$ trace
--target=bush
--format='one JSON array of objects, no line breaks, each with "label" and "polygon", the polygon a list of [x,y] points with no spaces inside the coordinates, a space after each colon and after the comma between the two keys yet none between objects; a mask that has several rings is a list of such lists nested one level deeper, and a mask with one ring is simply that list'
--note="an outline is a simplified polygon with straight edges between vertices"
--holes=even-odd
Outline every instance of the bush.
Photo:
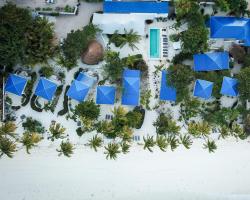
[{"label": "bush", "polygon": [[40,122],[36,120],[31,117],[27,117],[25,122],[22,123],[22,127],[25,128],[23,129],[29,132],[33,132],[40,133],[40,134],[45,133],[45,129],[42,125],[41,122]]},{"label": "bush", "polygon": [[136,106],[133,111],[129,111],[126,115],[128,123],[128,126],[132,128],[140,129],[143,124],[145,115],[145,111],[144,109],[139,107],[140,106]]},{"label": "bush", "polygon": [[171,135],[178,135],[181,128],[181,127],[177,125],[177,123],[173,120],[171,116],[166,115],[162,113],[161,113],[157,119],[153,124],[156,128],[156,133],[162,135],[170,134]]},{"label": "bush", "polygon": [[33,86],[37,78],[37,76],[36,72],[33,72],[31,75],[31,80],[28,80],[28,81],[25,88],[24,93],[22,96],[22,102],[21,106],[23,106],[23,107],[27,105],[29,102],[32,94]]},{"label": "bush", "polygon": [[39,107],[38,108],[36,104],[37,102],[37,96],[34,94],[31,99],[30,106],[31,104],[31,107],[34,111],[41,112],[43,111],[43,109]]},{"label": "bush", "polygon": [[80,117],[81,117],[91,120],[95,120],[99,117],[100,113],[100,106],[95,104],[93,100],[89,101],[86,101],[82,102],[76,106],[75,110],[75,114]]},{"label": "bush", "polygon": [[41,68],[39,72],[39,73],[47,78],[51,77],[52,76],[54,72],[52,68],[47,66],[45,66]]},{"label": "bush", "polygon": [[67,86],[66,87],[64,95],[63,108],[62,110],[58,112],[58,115],[61,116],[66,115],[64,114],[68,113],[68,96],[66,95],[68,90],[70,87],[69,85]]}]

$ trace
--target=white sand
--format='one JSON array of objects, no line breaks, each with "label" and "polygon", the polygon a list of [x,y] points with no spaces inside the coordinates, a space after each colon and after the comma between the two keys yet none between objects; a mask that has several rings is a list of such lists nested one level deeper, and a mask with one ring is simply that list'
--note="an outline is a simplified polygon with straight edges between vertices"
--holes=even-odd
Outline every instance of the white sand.
[{"label": "white sand", "polygon": [[215,154],[210,154],[201,148],[200,142],[196,142],[190,150],[186,150],[181,147],[174,152],[169,151],[164,153],[156,151],[152,154],[144,150],[139,146],[133,147],[130,153],[124,156],[120,155],[117,161],[106,161],[102,152],[96,153],[85,147],[79,147],[70,159],[63,157],[58,157],[54,148],[44,148],[33,150],[31,155],[26,155],[24,151],[18,152],[13,160],[5,158],[0,160],[0,199],[17,200],[53,200],[57,199],[64,200],[85,200],[89,199],[98,200],[108,199],[125,200],[129,199],[134,200],[140,199],[149,200],[153,199],[158,200],[164,200],[168,199],[177,200],[211,200],[229,200],[233,199],[242,200],[246,200],[250,199],[250,181],[249,177],[250,161],[249,153],[250,147],[248,142],[223,141],[218,144],[219,148]]}]

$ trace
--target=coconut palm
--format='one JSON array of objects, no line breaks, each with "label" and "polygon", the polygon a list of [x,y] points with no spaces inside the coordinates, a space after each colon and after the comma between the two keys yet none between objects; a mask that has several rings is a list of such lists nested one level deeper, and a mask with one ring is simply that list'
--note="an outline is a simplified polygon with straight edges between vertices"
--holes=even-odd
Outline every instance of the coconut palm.
[{"label": "coconut palm", "polygon": [[246,135],[243,129],[239,124],[235,123],[234,124],[233,122],[231,131],[232,135],[236,138],[239,138],[243,140],[244,139],[246,138]]},{"label": "coconut palm", "polygon": [[204,145],[203,146],[204,149],[208,149],[209,153],[214,153],[214,152],[217,148],[217,146],[215,142],[216,141],[210,140],[208,139]]},{"label": "coconut palm", "polygon": [[0,159],[4,154],[10,158],[12,158],[14,153],[17,151],[16,146],[16,144],[8,138],[6,137],[1,137],[0,140]]},{"label": "coconut palm", "polygon": [[93,139],[90,139],[88,144],[90,147],[91,148],[95,150],[97,153],[97,148],[101,147],[103,143],[103,139],[97,135],[96,135],[91,138]]},{"label": "coconut palm", "polygon": [[129,54],[126,58],[125,63],[128,67],[129,66],[134,67],[136,62],[140,61],[142,59],[136,56],[132,55]]},{"label": "coconut palm", "polygon": [[201,133],[204,137],[208,137],[208,136],[211,132],[211,127],[209,123],[205,121],[204,121],[200,123],[199,124],[199,129]]},{"label": "coconut palm", "polygon": [[144,147],[142,148],[147,149],[151,152],[153,152],[152,147],[154,147],[156,143],[153,138],[153,136],[147,136],[147,138],[143,137],[144,143]]},{"label": "coconut palm", "polygon": [[167,140],[170,146],[172,151],[174,151],[178,146],[179,142],[177,138],[173,135],[169,135],[167,138]]},{"label": "coconut palm", "polygon": [[220,137],[224,139],[228,137],[229,135],[230,137],[231,132],[230,134],[230,129],[226,126],[221,126],[219,130],[220,134],[219,139]]},{"label": "coconut palm", "polygon": [[26,151],[29,155],[30,154],[29,150],[32,148],[37,146],[37,142],[38,144],[42,139],[42,138],[38,133],[32,132],[34,133],[25,132],[22,137],[20,141],[20,143],[24,144],[22,145],[26,147]]},{"label": "coconut palm", "polygon": [[113,113],[115,117],[123,117],[127,114],[127,110],[123,107],[122,106],[118,106],[117,108],[116,106],[112,112]]},{"label": "coconut palm", "polygon": [[124,32],[125,37],[124,35],[126,42],[127,44],[128,42],[128,46],[133,50],[134,50],[134,48],[138,49],[135,44],[136,43],[137,43],[141,40],[141,36],[136,33],[138,32],[134,32],[134,30],[132,29],[128,32],[125,28],[124,30],[125,34]]},{"label": "coconut palm", "polygon": [[120,130],[120,134],[119,134],[123,141],[126,142],[131,142],[132,138],[132,136],[133,132],[131,128],[127,126],[123,126],[121,132]]},{"label": "coconut palm", "polygon": [[15,138],[16,136],[16,135],[15,131],[17,127],[16,126],[14,122],[5,122],[7,123],[3,123],[0,127],[0,137],[7,136],[11,136],[9,137]]},{"label": "coconut palm", "polygon": [[199,130],[199,126],[198,123],[192,122],[188,124],[188,133],[195,137],[199,137],[201,134]]},{"label": "coconut palm", "polygon": [[190,149],[191,144],[192,146],[193,141],[192,141],[190,136],[188,135],[183,135],[185,136],[180,136],[180,140],[181,144],[183,144],[184,147],[188,149]]},{"label": "coconut palm", "polygon": [[51,139],[53,142],[54,140],[55,139],[61,139],[65,138],[65,133],[66,129],[62,126],[61,125],[60,123],[51,123],[49,130],[51,134],[52,135],[48,138]]},{"label": "coconut palm", "polygon": [[124,142],[123,142],[121,143],[120,144],[122,153],[125,154],[129,153],[129,148],[131,147],[128,143]]},{"label": "coconut palm", "polygon": [[157,135],[156,142],[157,146],[159,147],[161,151],[165,152],[168,146],[169,145],[166,137],[162,135],[158,136]]},{"label": "coconut palm", "polygon": [[106,154],[106,159],[111,159],[115,160],[117,158],[117,154],[121,153],[120,149],[119,151],[120,146],[118,144],[114,143],[109,143],[108,146],[105,147],[106,152],[105,150],[104,154]]},{"label": "coconut palm", "polygon": [[57,149],[57,152],[59,152],[58,156],[59,156],[63,155],[67,157],[71,157],[72,153],[73,155],[73,151],[74,149],[73,144],[72,144],[68,141],[64,142],[63,140],[60,145],[60,149]]}]

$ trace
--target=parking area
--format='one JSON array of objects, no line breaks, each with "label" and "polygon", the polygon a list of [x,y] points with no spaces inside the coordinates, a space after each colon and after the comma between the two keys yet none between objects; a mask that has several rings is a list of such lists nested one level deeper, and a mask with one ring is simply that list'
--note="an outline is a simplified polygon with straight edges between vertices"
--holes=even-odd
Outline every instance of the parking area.
[{"label": "parking area", "polygon": [[47,3],[47,0],[0,0],[0,6],[3,6],[6,2],[10,2],[17,5],[17,6],[22,7],[28,7],[34,9],[40,7],[40,8],[47,7],[55,8],[58,7],[63,7],[67,5],[71,6],[75,6],[78,2],[78,0],[53,0],[54,3]]}]

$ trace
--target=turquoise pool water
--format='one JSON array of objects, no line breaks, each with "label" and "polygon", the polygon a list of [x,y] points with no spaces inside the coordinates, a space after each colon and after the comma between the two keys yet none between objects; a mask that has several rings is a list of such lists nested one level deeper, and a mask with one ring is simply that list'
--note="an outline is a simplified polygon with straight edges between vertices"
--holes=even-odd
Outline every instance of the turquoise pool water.
[{"label": "turquoise pool water", "polygon": [[150,29],[150,58],[159,58],[160,56],[160,29]]}]

